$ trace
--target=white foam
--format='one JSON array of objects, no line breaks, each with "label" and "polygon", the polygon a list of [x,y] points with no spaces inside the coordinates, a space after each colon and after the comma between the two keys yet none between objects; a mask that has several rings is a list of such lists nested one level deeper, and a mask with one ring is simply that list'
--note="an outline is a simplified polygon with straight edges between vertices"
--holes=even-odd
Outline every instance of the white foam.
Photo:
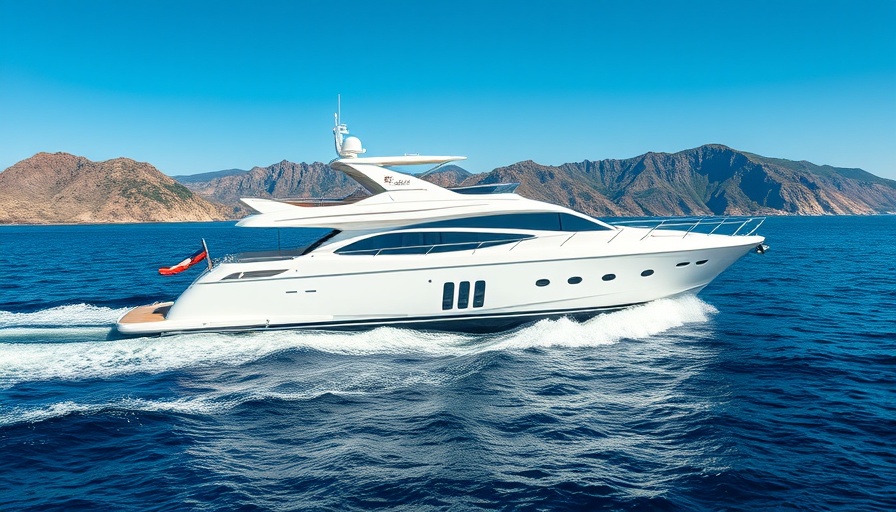
[{"label": "white foam", "polygon": [[83,339],[84,340],[94,340],[106,338],[111,331],[111,326],[54,327],[48,327],[40,326],[38,327],[12,327],[0,329],[0,343],[5,342],[44,340],[57,340],[60,342],[65,342]]},{"label": "white foam", "polygon": [[[0,343],[0,388],[7,388],[23,382],[99,379],[142,373],[150,374],[193,368],[233,367],[252,362],[284,350],[309,350],[347,356],[360,356],[376,354],[414,354],[439,357],[468,355],[491,351],[522,350],[537,347],[590,347],[612,344],[624,339],[642,339],[688,323],[705,322],[716,309],[694,297],[663,300],[598,316],[582,324],[567,319],[542,321],[523,329],[497,335],[483,336],[426,332],[387,327],[356,333],[289,331],[262,332],[238,335],[209,333],[158,338],[144,338],[107,341]],[[98,318],[115,321],[116,310],[95,307]],[[34,318],[47,321],[38,311]]]},{"label": "white foam", "polygon": [[157,373],[191,367],[218,365],[232,366],[252,361],[284,348],[284,344],[275,342],[263,343],[231,336],[210,334],[198,336],[183,336],[168,338],[147,338],[110,341],[96,341],[69,343],[0,343],[0,388],[21,382],[53,380],[74,380],[104,378],[137,373]]},{"label": "white foam", "polygon": [[543,320],[528,328],[499,338],[491,348],[496,350],[515,349],[523,349],[537,347],[583,347],[613,344],[623,339],[643,339],[686,324],[706,322],[711,314],[718,312],[714,307],[693,296],[687,296],[674,299],[664,299],[606,314],[597,316],[585,322],[580,323],[564,318],[557,320]]},{"label": "white foam", "polygon": [[0,311],[0,328],[17,327],[58,326],[95,326],[106,325],[110,326],[129,308],[115,309],[95,306],[87,304],[75,304],[60,306],[30,313],[17,313],[5,311]]},{"label": "white foam", "polygon": [[104,411],[139,412],[170,412],[184,414],[210,414],[234,407],[237,403],[217,402],[204,397],[192,398],[182,398],[170,400],[147,400],[129,397],[113,401],[95,404],[66,401],[49,404],[35,408],[21,407],[11,407],[6,410],[0,409],[0,426],[5,426],[22,423],[36,423],[73,414],[94,414]]}]

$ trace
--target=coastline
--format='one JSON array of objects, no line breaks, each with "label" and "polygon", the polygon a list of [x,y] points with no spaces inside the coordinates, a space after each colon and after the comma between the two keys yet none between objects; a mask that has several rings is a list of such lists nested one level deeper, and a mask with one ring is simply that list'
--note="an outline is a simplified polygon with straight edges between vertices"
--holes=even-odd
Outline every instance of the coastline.
[{"label": "coastline", "polygon": [[[644,216],[634,215],[614,215],[594,216],[599,219],[629,219],[652,218],[701,218],[759,216],[768,217],[860,217],[891,216],[896,215],[896,211],[890,212],[856,213],[839,214],[835,213],[803,214],[783,212],[779,213],[750,213],[723,215],[648,215]],[[184,224],[221,223],[234,223],[246,217],[236,217],[231,219],[215,220],[180,220],[133,222],[78,222],[56,223],[49,222],[45,223],[6,223],[0,222],[0,228],[5,227],[73,226],[110,225],[115,225],[119,226],[128,225]]]}]

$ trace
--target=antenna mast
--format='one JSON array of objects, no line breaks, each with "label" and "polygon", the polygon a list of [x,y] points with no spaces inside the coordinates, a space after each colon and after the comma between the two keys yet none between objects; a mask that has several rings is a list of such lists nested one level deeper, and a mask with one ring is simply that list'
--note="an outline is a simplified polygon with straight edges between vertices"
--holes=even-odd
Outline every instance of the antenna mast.
[{"label": "antenna mast", "polygon": [[352,136],[348,136],[349,132],[346,125],[341,122],[341,95],[337,94],[337,111],[335,114],[335,125],[333,130],[335,147],[337,155],[341,158],[356,158],[358,154],[362,154],[367,151],[361,147],[361,141],[356,137]]}]

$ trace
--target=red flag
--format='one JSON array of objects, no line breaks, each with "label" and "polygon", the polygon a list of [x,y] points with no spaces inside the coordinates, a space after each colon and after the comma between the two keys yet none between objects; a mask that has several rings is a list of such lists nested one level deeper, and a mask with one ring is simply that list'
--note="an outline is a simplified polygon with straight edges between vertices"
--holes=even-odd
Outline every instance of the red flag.
[{"label": "red flag", "polygon": [[158,270],[161,275],[171,275],[179,273],[199,262],[203,260],[207,257],[207,249],[203,248],[174,266],[166,268],[161,268]]}]

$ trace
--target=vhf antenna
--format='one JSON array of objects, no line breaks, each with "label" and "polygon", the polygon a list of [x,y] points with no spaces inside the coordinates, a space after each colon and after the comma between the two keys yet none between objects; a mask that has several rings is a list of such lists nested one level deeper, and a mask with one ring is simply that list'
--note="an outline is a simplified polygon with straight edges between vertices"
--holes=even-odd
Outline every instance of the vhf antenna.
[{"label": "vhf antenna", "polygon": [[335,126],[333,130],[336,153],[341,158],[356,158],[358,154],[362,154],[367,151],[361,147],[361,142],[357,137],[351,136],[346,137],[349,133],[346,125],[341,122],[341,95],[337,94],[337,111],[335,114]]}]

